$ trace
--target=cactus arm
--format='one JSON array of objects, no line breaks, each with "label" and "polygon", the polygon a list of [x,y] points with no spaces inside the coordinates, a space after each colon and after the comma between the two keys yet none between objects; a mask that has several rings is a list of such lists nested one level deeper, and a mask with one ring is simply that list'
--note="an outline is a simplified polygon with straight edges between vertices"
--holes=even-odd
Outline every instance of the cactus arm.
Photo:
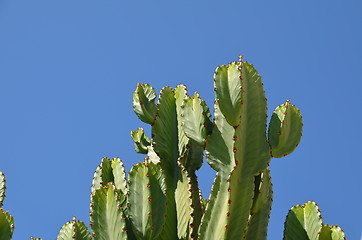
[{"label": "cactus arm", "polygon": [[345,240],[346,238],[344,233],[342,229],[338,226],[323,225],[323,226],[319,234],[319,240]]},{"label": "cactus arm", "polygon": [[190,194],[191,188],[190,180],[185,169],[184,168],[182,172],[181,170],[181,177],[179,181],[178,180],[177,185],[175,193],[175,198],[177,218],[177,235],[179,239],[187,239],[190,230],[189,227],[190,218],[192,210],[191,206],[192,202]]},{"label": "cactus arm", "polygon": [[[216,233],[223,239],[242,239],[245,233],[244,230],[248,221],[251,207],[252,207],[254,191],[254,176],[264,169],[265,169],[270,159],[269,148],[266,138],[266,130],[265,126],[266,122],[266,99],[260,76],[252,65],[241,61],[238,63],[231,63],[227,68],[232,69],[233,73],[232,77],[228,77],[228,81],[237,81],[240,83],[228,83],[229,85],[240,86],[237,90],[241,92],[242,99],[235,97],[233,102],[230,103],[229,98],[222,98],[218,96],[216,84],[216,93],[218,100],[215,104],[215,125],[213,132],[207,140],[208,161],[215,169],[219,171],[220,183],[215,185],[220,193],[210,195],[209,201],[200,229],[200,234],[205,234],[200,239],[208,239]],[[216,209],[221,205],[226,206],[225,209]],[[215,82],[219,81],[216,75]],[[227,111],[234,111],[233,114]],[[239,115],[236,119],[234,115]],[[238,104],[240,107],[235,108]],[[220,198],[216,200],[212,198]]]},{"label": "cactus arm", "polygon": [[122,191],[122,193],[126,194],[128,190],[127,191],[126,175],[124,167],[124,163],[118,158],[113,158],[111,161],[111,165],[114,182],[116,189]]},{"label": "cactus arm", "polygon": [[57,240],[68,240],[72,239],[73,235],[73,231],[75,230],[74,223],[72,222],[68,222],[64,224],[60,230],[60,231],[57,237]]},{"label": "cactus arm", "polygon": [[155,163],[155,164],[160,163],[160,158],[154,150],[152,146],[150,146],[148,147],[147,158],[146,157],[147,161]]},{"label": "cactus arm", "polygon": [[167,189],[167,195],[166,216],[165,223],[161,238],[164,239],[177,239],[177,233],[176,229],[177,225],[175,198],[175,192],[178,181],[180,177],[180,168],[178,165],[177,161],[180,155],[179,150],[179,138],[176,103],[175,92],[169,87],[165,87],[161,90],[158,102],[158,111],[152,129],[152,147],[160,159],[161,168],[164,169]]},{"label": "cactus arm", "polygon": [[228,211],[226,217],[227,222],[225,226],[225,239],[242,239],[245,233],[253,201],[254,185],[254,177],[244,177],[241,171],[236,167],[234,171],[230,174],[228,190],[229,192],[228,196],[228,200],[226,204],[228,207]]},{"label": "cactus arm", "polygon": [[135,151],[138,153],[147,154],[148,152],[148,146],[152,145],[151,144],[150,139],[144,134],[144,130],[143,128],[139,128],[136,130],[131,132],[131,136],[134,142]]},{"label": "cactus arm", "polygon": [[[229,208],[230,216],[228,217],[229,229],[226,233],[226,239],[241,239],[245,234],[244,229],[245,229],[252,205],[252,201],[254,193],[254,176],[267,167],[267,163],[270,161],[269,148],[266,138],[266,100],[264,91],[260,76],[253,66],[246,62],[241,62],[240,69],[241,73],[243,96],[242,104],[243,106],[241,115],[240,125],[235,128],[234,143],[235,160],[236,166],[230,177],[230,191]],[[241,201],[245,204],[240,204]]]},{"label": "cactus arm", "polygon": [[144,162],[133,166],[129,176],[129,189],[128,204],[129,202],[128,211],[129,217],[132,222],[133,231],[137,239],[155,239],[162,229],[165,219],[165,214],[166,202],[164,178],[161,169],[160,165]]},{"label": "cactus arm", "polygon": [[102,158],[101,163],[97,168],[94,174],[91,191],[92,193],[102,187],[100,186],[105,186],[110,182],[114,182],[114,177],[112,171],[111,161],[110,159],[105,157],[106,158]]},{"label": "cactus arm", "polygon": [[214,84],[217,101],[219,101],[220,105],[220,109],[226,118],[226,119],[231,126],[238,126],[240,122],[240,116],[242,109],[242,88],[240,78],[240,70],[239,72],[240,62],[235,62],[228,65],[228,66],[224,65],[217,68],[214,75]]},{"label": "cactus arm", "polygon": [[273,157],[279,158],[287,155],[294,151],[298,145],[300,141],[302,133],[302,128],[303,124],[302,121],[302,117],[299,110],[295,106],[290,104],[289,100],[284,104],[279,106],[275,109],[270,121],[269,126],[268,135],[268,139],[271,149],[271,153]]},{"label": "cactus arm", "polygon": [[178,139],[178,149],[179,155],[182,155],[186,150],[187,145],[189,141],[189,139],[186,135],[183,127],[182,126],[183,124],[182,119],[183,113],[182,109],[184,104],[184,101],[189,98],[187,92],[186,86],[184,85],[178,85],[174,90],[175,101],[177,118]]},{"label": "cactus arm", "polygon": [[246,62],[243,62],[241,68],[242,84],[242,88],[244,92],[243,97],[243,107],[241,121],[239,126],[235,128],[234,143],[235,160],[240,166],[245,175],[256,175],[267,167],[267,163],[270,161],[269,146],[266,140],[266,121],[267,107],[265,95],[260,75],[252,65]]},{"label": "cactus arm", "polygon": [[211,133],[212,129],[211,115],[209,109],[204,101],[200,97],[198,93],[195,93],[193,97],[185,99],[184,103],[182,107],[182,126],[185,133],[187,137],[193,140],[202,146],[205,145],[206,137]]},{"label": "cactus arm", "polygon": [[4,212],[2,208],[0,208],[0,240],[10,240],[12,237],[14,230],[14,218],[8,213],[10,212]]},{"label": "cactus arm", "polygon": [[186,151],[184,151],[184,153],[178,160],[178,161],[189,173],[194,172],[199,169],[202,166],[204,153],[204,148],[201,146],[196,142],[190,139],[187,145]]},{"label": "cactus arm", "polygon": [[91,198],[90,219],[93,236],[94,240],[107,239],[127,239],[126,226],[126,221],[122,209],[120,205],[120,198],[123,197],[121,192],[118,192],[113,183],[108,183],[106,186],[102,186],[92,194]]},{"label": "cactus arm", "polygon": [[318,206],[313,202],[309,201],[303,205],[296,205],[290,209],[285,222],[284,239],[289,240],[305,239],[316,240],[318,239],[318,234],[321,230],[322,226],[322,220],[320,212]]},{"label": "cactus arm", "polygon": [[190,221],[189,225],[191,230],[190,233],[189,237],[192,239],[198,239],[198,232],[202,217],[204,212],[204,208],[202,200],[202,195],[200,190],[198,186],[198,182],[197,177],[195,171],[188,172],[190,181],[189,183],[191,186],[190,190],[191,204],[191,209],[192,209],[190,217]]},{"label": "cactus arm", "polygon": [[[177,196],[175,196],[178,220],[182,219],[182,221],[178,221],[178,237],[181,239],[196,239],[198,235],[198,231],[203,213],[203,208],[201,200],[201,196],[195,171],[201,167],[203,162],[204,150],[207,136],[211,133],[212,129],[211,115],[209,109],[204,101],[200,98],[198,93],[195,93],[193,97],[188,97],[187,94],[177,94],[177,90],[181,90],[180,86],[178,86],[175,91],[178,117],[179,139],[186,139],[186,141],[179,141],[179,145],[182,155],[178,160],[180,166],[183,170],[176,191]],[[179,102],[182,98],[183,102]]]},{"label": "cactus arm", "polygon": [[226,179],[233,168],[235,164],[234,160],[233,143],[233,137],[229,137],[235,135],[235,130],[232,126],[228,124],[224,116],[221,112],[219,106],[217,102],[215,102],[214,111],[214,127],[211,135],[207,138],[206,151],[207,162],[212,168],[220,173],[220,177]]},{"label": "cactus arm", "polygon": [[112,160],[108,158],[102,158],[102,161],[95,171],[91,189],[93,193],[94,192],[102,186],[106,186],[109,182],[113,182],[118,190],[122,190],[123,194],[127,193],[126,178],[126,176],[123,162],[118,158],[113,158]]},{"label": "cactus arm", "polygon": [[0,171],[0,209],[3,205],[3,202],[5,197],[6,185],[6,181],[4,173]]},{"label": "cactus arm", "polygon": [[14,231],[14,218],[8,213],[10,212],[4,212],[4,211],[1,207],[2,207],[5,196],[6,185],[6,181],[4,173],[0,171],[0,236],[0,240],[7,240],[11,239]]},{"label": "cactus arm", "polygon": [[173,91],[170,87],[164,87],[161,91],[159,99],[157,115],[152,129],[153,141],[153,147],[155,151],[161,159],[161,164],[167,175],[168,181],[171,180],[170,185],[171,183],[175,186],[177,179],[175,176],[178,176],[178,172],[179,168],[177,164],[177,159],[179,158],[178,141],[178,126],[176,110],[175,95]]},{"label": "cactus arm", "polygon": [[69,240],[73,239],[78,240],[90,240],[91,236],[86,225],[81,221],[77,221],[74,217],[73,220],[64,224],[60,231],[58,235],[57,240]]},{"label": "cactus arm", "polygon": [[217,173],[213,183],[212,190],[209,197],[209,200],[206,206],[205,212],[201,220],[201,224],[199,230],[200,240],[217,239],[224,239],[225,227],[227,224],[225,217],[228,211],[227,204],[228,194],[221,190],[227,188],[227,182],[223,180],[220,173]]},{"label": "cactus arm", "polygon": [[156,106],[155,102],[156,96],[155,90],[149,85],[147,84],[138,84],[133,96],[133,107],[134,111],[141,121],[145,122],[146,123],[151,124],[155,121],[154,120],[156,113]]},{"label": "cactus arm", "polygon": [[267,229],[269,220],[269,216],[272,202],[272,187],[270,175],[270,170],[266,168],[262,173],[255,177],[255,182],[254,197],[252,209],[249,218],[247,230],[245,240],[252,240],[256,239],[261,240],[265,240],[267,236]]}]

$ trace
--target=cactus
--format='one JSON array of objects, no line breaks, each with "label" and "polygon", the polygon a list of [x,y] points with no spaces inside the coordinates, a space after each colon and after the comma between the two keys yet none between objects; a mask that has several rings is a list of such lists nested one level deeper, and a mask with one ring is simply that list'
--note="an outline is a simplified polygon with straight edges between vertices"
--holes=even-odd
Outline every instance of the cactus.
[{"label": "cactus", "polygon": [[[61,228],[57,239],[99,240],[116,239],[157,239],[161,240],[176,239],[184,240],[191,239],[248,239],[266,239],[273,192],[269,166],[272,157],[278,158],[286,156],[295,150],[299,143],[302,135],[302,118],[298,109],[288,101],[275,109],[267,127],[267,103],[260,75],[253,66],[240,57],[239,61],[218,67],[214,75],[215,102],[213,120],[209,108],[197,93],[190,97],[184,85],[162,88],[156,104],[156,92],[149,84],[138,84],[133,96],[133,105],[134,111],[141,121],[151,125],[151,137],[146,136],[145,132],[141,127],[131,133],[136,153],[145,154],[144,161],[133,166],[127,178],[122,161],[118,158],[103,158],[95,172],[91,188],[90,205],[90,232],[83,222],[73,219]],[[284,239],[314,239],[325,240],[345,239],[343,231],[337,226],[331,226],[323,224],[318,207],[315,203],[309,202],[302,206],[297,205],[290,210],[285,223]],[[205,155],[207,163],[217,172],[208,200],[204,199],[198,186],[196,171],[202,166]],[[0,239],[10,239],[13,228],[12,217],[2,211],[0,215]],[[0,175],[0,206],[2,203],[5,188],[3,175]]]},{"label": "cactus", "polygon": [[285,222],[284,239],[287,240],[309,239],[312,240],[341,240],[345,239],[345,235],[341,228],[337,226],[324,225],[322,219],[320,211],[316,203],[311,201],[310,201],[302,205],[297,205],[291,208],[288,214]]},{"label": "cactus", "polygon": [[11,239],[14,231],[14,218],[8,213],[10,212],[4,212],[3,208],[2,210],[3,202],[5,197],[6,183],[5,175],[0,171],[0,240],[7,240]]}]

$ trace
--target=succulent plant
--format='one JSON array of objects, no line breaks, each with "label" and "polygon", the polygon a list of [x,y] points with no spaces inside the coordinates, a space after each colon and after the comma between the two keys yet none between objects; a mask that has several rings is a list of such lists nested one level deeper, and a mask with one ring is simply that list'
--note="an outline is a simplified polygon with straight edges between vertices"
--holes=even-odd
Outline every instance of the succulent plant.
[{"label": "succulent plant", "polygon": [[[236,239],[261,240],[266,238],[273,193],[269,165],[272,157],[279,158],[287,155],[294,151],[300,141],[302,133],[302,118],[298,109],[288,101],[276,108],[267,127],[267,103],[261,78],[253,65],[246,62],[240,57],[239,61],[218,67],[214,75],[215,98],[213,120],[209,108],[197,93],[190,97],[184,85],[162,88],[156,104],[157,93],[149,84],[138,84],[133,96],[133,105],[134,111],[141,121],[151,125],[151,137],[146,136],[145,131],[141,128],[131,132],[136,152],[145,155],[144,161],[134,164],[127,177],[122,162],[119,158],[103,158],[95,172],[91,189],[90,206],[90,232],[84,223],[74,218],[62,227],[57,239],[99,240],[132,239],[206,239]],[[323,225],[317,205],[311,201],[302,206],[297,205],[290,210],[285,223],[284,239],[345,239],[344,232],[337,226]],[[196,172],[202,165],[205,155],[208,164],[217,172],[209,198],[204,199],[199,188]],[[13,229],[12,217],[2,212],[0,216],[0,239],[10,239]],[[0,184],[0,204],[2,204],[4,188],[4,179]]]},{"label": "succulent plant", "polygon": [[4,240],[11,239],[14,231],[14,218],[8,213],[10,212],[6,212],[2,209],[3,203],[5,197],[6,183],[5,175],[1,172],[0,173],[0,240]]}]

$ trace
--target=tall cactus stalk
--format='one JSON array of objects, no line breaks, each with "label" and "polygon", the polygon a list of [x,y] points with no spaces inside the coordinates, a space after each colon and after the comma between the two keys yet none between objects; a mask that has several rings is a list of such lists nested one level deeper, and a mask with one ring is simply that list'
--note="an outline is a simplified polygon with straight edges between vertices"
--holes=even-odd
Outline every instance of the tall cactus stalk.
[{"label": "tall cactus stalk", "polygon": [[[133,96],[133,108],[139,119],[151,126],[151,137],[147,136],[141,127],[131,133],[136,152],[147,155],[143,161],[133,166],[127,178],[122,161],[117,158],[103,158],[95,172],[91,189],[90,218],[91,232],[84,223],[74,218],[62,227],[57,239],[100,240],[136,239],[179,240],[195,239],[206,240],[266,239],[273,192],[269,167],[269,163],[272,157],[278,158],[283,157],[293,152],[300,142],[302,131],[302,118],[300,112],[289,100],[275,109],[267,127],[267,102],[260,76],[254,67],[240,57],[239,61],[218,67],[214,75],[215,102],[213,120],[209,108],[197,93],[189,97],[185,85],[180,85],[175,88],[167,87],[162,88],[156,104],[156,92],[149,84],[138,84]],[[285,223],[284,239],[302,239],[330,240],[345,239],[343,231],[337,226],[331,226],[323,224],[318,207],[314,202],[308,202],[302,206],[298,204],[290,210]],[[204,199],[199,188],[196,172],[202,165],[205,154],[207,163],[217,172],[209,198]],[[13,218],[0,210],[0,239],[10,239],[13,231]],[[1,208],[5,189],[4,176],[0,174],[0,206]]]}]

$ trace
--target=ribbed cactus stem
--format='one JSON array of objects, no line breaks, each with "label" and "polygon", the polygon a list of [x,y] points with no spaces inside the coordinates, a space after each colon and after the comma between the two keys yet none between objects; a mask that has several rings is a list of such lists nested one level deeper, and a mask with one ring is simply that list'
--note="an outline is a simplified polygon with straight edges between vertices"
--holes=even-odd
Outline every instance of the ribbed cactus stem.
[{"label": "ribbed cactus stem", "polygon": [[72,239],[81,240],[90,240],[91,236],[88,229],[84,223],[85,222],[78,221],[74,216],[72,220],[64,224],[60,231],[58,235],[57,240],[68,240]]},{"label": "ribbed cactus stem", "polygon": [[3,205],[3,202],[6,195],[5,196],[6,188],[6,181],[5,176],[0,170],[0,209]]}]

